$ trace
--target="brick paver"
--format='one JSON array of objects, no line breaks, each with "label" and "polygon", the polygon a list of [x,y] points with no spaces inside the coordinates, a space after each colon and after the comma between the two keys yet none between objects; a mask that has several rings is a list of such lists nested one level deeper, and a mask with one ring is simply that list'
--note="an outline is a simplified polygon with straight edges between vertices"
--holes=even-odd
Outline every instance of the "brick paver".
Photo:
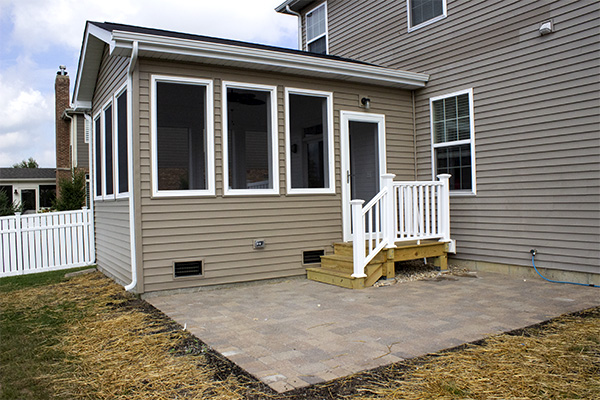
[{"label": "brick paver", "polygon": [[562,314],[600,305],[600,290],[596,288],[550,283],[539,280],[525,280],[498,274],[479,272],[476,277],[453,277],[359,290],[346,289],[302,279],[291,279],[275,283],[268,282],[146,298],[149,302],[179,323],[204,342],[279,392],[329,380],[480,339],[487,336],[531,325]]}]

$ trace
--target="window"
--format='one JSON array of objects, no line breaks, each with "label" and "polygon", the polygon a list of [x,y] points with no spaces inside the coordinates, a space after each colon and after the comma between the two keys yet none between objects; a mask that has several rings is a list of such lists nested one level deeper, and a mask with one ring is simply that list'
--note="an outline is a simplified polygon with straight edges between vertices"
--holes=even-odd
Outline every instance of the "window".
[{"label": "window", "polygon": [[127,90],[125,90],[116,97],[116,153],[117,157],[116,164],[117,170],[116,174],[117,180],[117,194],[128,193],[128,141],[127,108]]},{"label": "window", "polygon": [[224,151],[224,185],[226,194],[279,194],[277,173],[278,164],[276,92],[276,87],[232,83],[225,82],[222,87],[225,94],[224,105]]},{"label": "window", "polygon": [[113,163],[113,125],[112,102],[103,110],[103,138],[104,150],[103,154],[104,162],[104,174],[103,176],[105,185],[104,190],[104,195],[109,197],[114,195],[114,186]]},{"label": "window", "polygon": [[40,208],[51,208],[56,198],[56,185],[39,185],[39,204]]},{"label": "window", "polygon": [[286,109],[287,193],[334,193],[334,170],[332,112],[332,94],[327,92],[321,92],[297,89],[286,89]]},{"label": "window", "polygon": [[408,31],[414,30],[444,18],[447,16],[447,7],[446,0],[407,0]]},{"label": "window", "polygon": [[12,185],[0,185],[0,196],[3,194],[5,198],[1,197],[0,198],[1,199],[5,201],[5,203],[0,203],[0,208],[6,208],[10,207],[13,203],[13,189]]},{"label": "window", "polygon": [[305,18],[306,34],[307,51],[322,54],[327,54],[328,50],[327,33],[327,14],[326,3],[324,3],[307,13]]},{"label": "window", "polygon": [[102,169],[102,139],[101,122],[101,118],[99,114],[94,120],[94,157],[95,179],[95,198],[102,198]]},{"label": "window", "polygon": [[154,76],[152,78],[153,95],[152,99],[153,105],[152,122],[153,196],[208,195],[214,194],[214,156],[212,106],[212,81],[207,80]]},{"label": "window", "polygon": [[473,108],[473,89],[462,91],[430,99],[432,147],[432,155],[435,175],[447,173],[452,175],[450,179],[450,190],[459,193],[476,194],[475,176],[474,131]]},{"label": "window", "polygon": [[91,121],[90,117],[86,114],[85,116],[84,114],[85,119],[84,122],[84,141],[85,143],[89,143],[90,142],[91,130]]}]

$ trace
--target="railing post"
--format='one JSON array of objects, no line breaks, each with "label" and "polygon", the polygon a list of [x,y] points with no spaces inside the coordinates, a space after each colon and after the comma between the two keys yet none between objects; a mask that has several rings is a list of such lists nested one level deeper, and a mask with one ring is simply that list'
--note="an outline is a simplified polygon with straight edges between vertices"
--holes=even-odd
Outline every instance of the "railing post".
[{"label": "railing post", "polygon": [[442,202],[442,208],[441,206],[442,214],[440,217],[441,225],[443,237],[442,237],[441,241],[450,242],[450,215],[449,192],[449,178],[452,176],[449,174],[441,174],[437,176],[442,184],[441,199],[438,200]]},{"label": "railing post", "polygon": [[353,238],[353,273],[351,276],[355,278],[362,278],[367,276],[364,272],[365,248],[365,229],[362,216],[362,207],[365,200],[351,200],[353,230],[352,234]]},{"label": "railing post", "polygon": [[15,237],[16,241],[17,271],[20,271],[21,274],[24,274],[24,256],[23,252],[22,239],[21,212],[15,212]]},{"label": "railing post", "polygon": [[396,219],[394,210],[395,208],[395,196],[393,184],[393,180],[396,175],[394,174],[382,174],[382,181],[383,185],[387,190],[386,197],[384,203],[384,210],[383,227],[382,227],[384,238],[386,242],[386,248],[395,248],[396,230]]}]

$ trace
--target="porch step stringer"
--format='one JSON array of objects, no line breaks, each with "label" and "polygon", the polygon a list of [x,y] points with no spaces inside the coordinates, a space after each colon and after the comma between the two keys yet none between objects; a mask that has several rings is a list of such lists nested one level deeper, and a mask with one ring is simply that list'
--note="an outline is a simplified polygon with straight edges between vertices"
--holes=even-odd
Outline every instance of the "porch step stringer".
[{"label": "porch step stringer", "polygon": [[351,276],[353,272],[353,243],[334,243],[334,255],[326,255],[321,257],[321,267],[307,268],[307,278],[315,281],[353,289],[359,289],[370,287],[382,277],[390,279],[395,277],[395,262],[413,260],[425,258],[435,258],[434,264],[442,270],[447,270],[447,254],[449,250],[449,244],[442,242],[432,240],[428,241],[396,243],[397,248],[382,249],[365,268],[366,278],[355,278]]}]

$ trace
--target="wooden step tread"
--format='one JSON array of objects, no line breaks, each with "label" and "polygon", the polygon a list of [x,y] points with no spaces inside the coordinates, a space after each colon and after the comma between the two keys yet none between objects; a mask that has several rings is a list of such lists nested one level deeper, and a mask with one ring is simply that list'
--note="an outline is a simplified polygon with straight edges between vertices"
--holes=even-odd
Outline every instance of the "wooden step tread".
[{"label": "wooden step tread", "polygon": [[319,267],[312,267],[310,268],[306,268],[306,271],[315,272],[320,273],[327,274],[338,277],[342,277],[350,279],[357,279],[353,277],[352,278],[351,274],[353,273],[329,268]]}]

